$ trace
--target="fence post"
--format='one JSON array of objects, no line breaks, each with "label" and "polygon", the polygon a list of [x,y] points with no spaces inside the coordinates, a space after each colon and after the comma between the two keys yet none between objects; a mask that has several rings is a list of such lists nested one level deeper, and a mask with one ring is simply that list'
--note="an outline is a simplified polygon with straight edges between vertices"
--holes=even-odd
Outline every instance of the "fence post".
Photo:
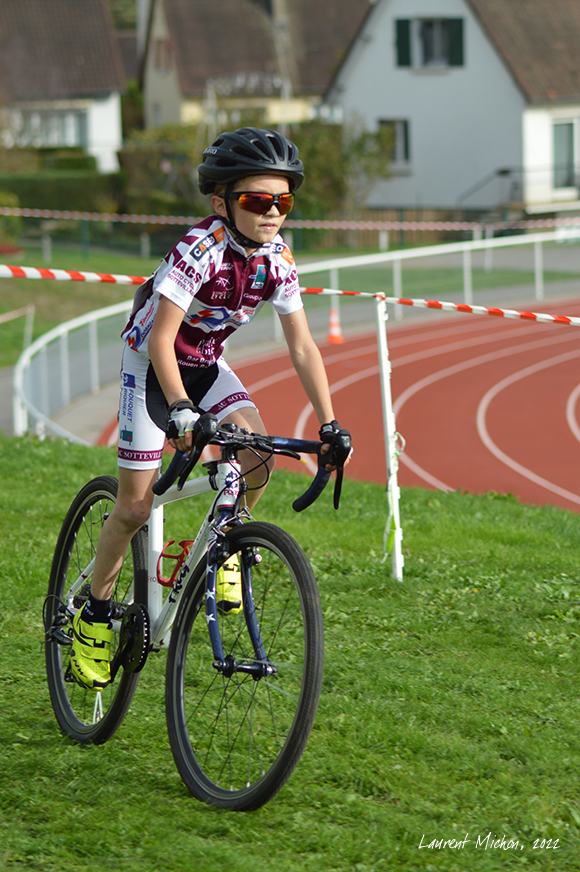
[{"label": "fence post", "polygon": [[23,342],[23,350],[26,350],[32,341],[34,323],[35,309],[35,305],[30,305],[26,314],[25,327]]},{"label": "fence post", "polygon": [[89,322],[89,351],[90,371],[91,389],[93,394],[99,393],[100,385],[99,361],[98,348],[97,320]]},{"label": "fence post", "polygon": [[377,344],[378,344],[382,401],[387,473],[387,496],[389,504],[389,512],[384,537],[385,556],[390,553],[392,564],[392,575],[397,581],[402,581],[404,560],[402,552],[402,543],[403,533],[400,525],[399,506],[400,491],[397,478],[398,466],[397,437],[390,384],[391,368],[388,352],[386,331],[387,309],[384,297],[375,296],[376,312]]},{"label": "fence post", "polygon": [[151,241],[150,234],[146,232],[142,232],[140,236],[140,254],[141,258],[145,259],[149,259],[151,256]]},{"label": "fence post", "polygon": [[[395,259],[393,262],[393,296],[396,298],[402,298],[402,259]],[[403,319],[403,306],[398,304],[395,307],[395,320],[399,321]]]},{"label": "fence post", "polygon": [[463,252],[463,274],[464,296],[464,303],[470,306],[473,302],[472,273],[472,265],[471,250],[466,248]]},{"label": "fence post", "polygon": [[61,403],[63,407],[70,403],[70,377],[69,362],[68,333],[64,332],[60,337],[60,355],[61,377]]},{"label": "fence post", "polygon": [[47,233],[43,233],[41,239],[42,250],[43,262],[50,264],[52,260],[52,247],[51,236]]},{"label": "fence post", "polygon": [[15,436],[22,436],[28,431],[28,411],[21,398],[21,393],[23,386],[23,369],[17,366],[14,370],[13,385],[13,427]]},{"label": "fence post", "polygon": [[534,244],[534,260],[535,282],[535,296],[537,300],[544,300],[544,282],[543,259],[543,246],[541,241],[536,241]]},{"label": "fence post", "polygon": [[[485,272],[491,272],[493,265],[493,248],[490,246],[486,246],[484,256],[484,268]],[[492,224],[486,225],[485,236],[486,240],[490,240],[493,239],[494,232],[494,228]]]}]

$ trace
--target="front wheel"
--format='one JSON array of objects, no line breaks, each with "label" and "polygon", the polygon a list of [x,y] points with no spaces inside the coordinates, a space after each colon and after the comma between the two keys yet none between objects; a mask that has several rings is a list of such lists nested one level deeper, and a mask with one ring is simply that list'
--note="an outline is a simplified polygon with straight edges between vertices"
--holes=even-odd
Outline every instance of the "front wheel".
[{"label": "front wheel", "polygon": [[[100,532],[116,501],[118,480],[110,476],[99,476],[84,486],[73,502],[65,518],[57,543],[53,560],[45,609],[45,630],[47,634],[45,649],[48,685],[54,713],[62,730],[78,742],[100,744],[108,740],[119,727],[131,703],[140,675],[120,669],[114,681],[102,691],[87,690],[76,682],[70,667],[70,654],[72,638],[72,613],[81,607],[88,597],[93,562]],[[115,584],[112,596],[113,619],[120,622],[128,606],[134,602],[146,605],[147,580],[146,557],[147,550],[146,531],[142,529],[134,536],[131,548]],[[112,658],[119,643],[119,635],[115,632],[111,648]]]},{"label": "front wheel", "polygon": [[[315,578],[304,552],[288,534],[271,524],[247,523],[227,533],[227,550],[238,554],[241,565],[251,565],[247,578],[253,597],[264,648],[273,674],[261,675],[235,671],[230,675],[215,670],[204,610],[206,565],[202,560],[191,578],[173,628],[166,673],[166,710],[171,748],[179,773],[191,793],[203,802],[245,812],[259,807],[271,799],[287,781],[299,760],[313,725],[321,689],[323,662],[323,617]],[[220,617],[220,630],[225,658],[246,664],[257,663],[243,612],[234,616],[230,613]]]}]

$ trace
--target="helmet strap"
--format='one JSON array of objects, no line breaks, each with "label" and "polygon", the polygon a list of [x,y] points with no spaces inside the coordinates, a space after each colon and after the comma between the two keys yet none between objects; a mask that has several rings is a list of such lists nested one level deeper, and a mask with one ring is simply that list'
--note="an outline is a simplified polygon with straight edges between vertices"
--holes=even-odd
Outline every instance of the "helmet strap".
[{"label": "helmet strap", "polygon": [[258,248],[262,247],[263,243],[253,240],[241,233],[236,226],[235,223],[229,197],[235,185],[235,181],[228,183],[224,195],[227,215],[227,219],[223,219],[229,229],[232,233],[237,242],[245,248]]}]

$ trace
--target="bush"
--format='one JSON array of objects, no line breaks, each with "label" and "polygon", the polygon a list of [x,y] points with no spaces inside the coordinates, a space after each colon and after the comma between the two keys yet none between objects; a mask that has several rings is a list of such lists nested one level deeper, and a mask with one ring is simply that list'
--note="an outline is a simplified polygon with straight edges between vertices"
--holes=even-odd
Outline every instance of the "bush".
[{"label": "bush", "polygon": [[[22,219],[19,217],[5,216],[0,216],[0,244],[5,245],[13,245],[18,243],[22,232]],[[0,207],[18,208],[20,206],[18,197],[14,193],[4,190],[0,190]]]},{"label": "bush", "polygon": [[123,178],[119,173],[103,175],[93,171],[48,170],[34,173],[0,173],[0,189],[15,195],[23,208],[30,208],[62,210],[98,211],[98,203],[104,197],[118,201],[122,198]]}]

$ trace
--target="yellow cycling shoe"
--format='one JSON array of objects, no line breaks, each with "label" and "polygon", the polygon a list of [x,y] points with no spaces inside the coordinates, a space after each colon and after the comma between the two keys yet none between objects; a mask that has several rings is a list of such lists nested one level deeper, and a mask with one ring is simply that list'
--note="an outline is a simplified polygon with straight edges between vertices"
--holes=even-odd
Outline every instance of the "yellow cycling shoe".
[{"label": "yellow cycling shoe", "polygon": [[84,605],[75,615],[73,619],[73,641],[70,659],[72,673],[80,684],[88,689],[97,691],[107,686],[111,681],[110,658],[110,649],[113,632],[111,622],[92,622],[83,618]]},{"label": "yellow cycling shoe", "polygon": [[242,601],[242,597],[241,574],[237,554],[233,554],[217,571],[216,599],[217,609],[219,614],[225,614],[234,615],[239,613],[243,610]]}]

